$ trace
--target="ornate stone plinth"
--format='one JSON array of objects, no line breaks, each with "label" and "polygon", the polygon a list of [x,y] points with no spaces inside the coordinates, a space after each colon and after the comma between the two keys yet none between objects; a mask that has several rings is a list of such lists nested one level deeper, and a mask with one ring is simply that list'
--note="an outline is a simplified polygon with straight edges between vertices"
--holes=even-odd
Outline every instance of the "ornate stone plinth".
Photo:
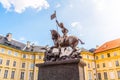
[{"label": "ornate stone plinth", "polygon": [[36,65],[39,69],[38,76],[38,80],[85,80],[84,75],[84,69],[85,63],[79,60],[80,59],[76,59],[74,60],[69,60],[63,61],[49,62],[44,63],[40,64],[36,64]]}]

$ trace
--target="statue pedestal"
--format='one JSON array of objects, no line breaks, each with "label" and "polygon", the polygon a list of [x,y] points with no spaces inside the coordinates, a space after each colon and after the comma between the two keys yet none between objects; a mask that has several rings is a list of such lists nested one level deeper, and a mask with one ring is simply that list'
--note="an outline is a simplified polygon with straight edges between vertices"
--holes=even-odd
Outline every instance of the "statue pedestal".
[{"label": "statue pedestal", "polygon": [[84,75],[84,69],[85,63],[79,60],[80,59],[75,59],[73,60],[69,60],[61,61],[51,62],[47,62],[40,64],[36,64],[36,65],[39,69],[38,76],[38,80],[85,80]]}]

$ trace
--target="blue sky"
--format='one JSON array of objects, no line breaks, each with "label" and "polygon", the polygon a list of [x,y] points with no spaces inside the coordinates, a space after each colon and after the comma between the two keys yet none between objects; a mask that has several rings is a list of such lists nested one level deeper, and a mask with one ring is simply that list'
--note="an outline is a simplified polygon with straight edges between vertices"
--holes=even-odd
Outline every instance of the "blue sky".
[{"label": "blue sky", "polygon": [[[59,22],[63,22],[65,26],[69,31],[68,35],[74,35],[78,37],[85,42],[85,45],[78,45],[79,47],[83,47],[88,49],[97,47],[96,46],[96,45],[100,45],[107,41],[109,41],[115,39],[120,38],[120,4],[119,6],[120,2],[119,0],[0,0],[0,34],[5,36],[9,32],[13,34],[13,38],[18,41],[24,42],[25,43],[29,40],[32,44],[33,42],[37,45],[39,45],[43,46],[48,45],[52,46],[53,44],[51,37],[50,30],[52,29],[56,29],[57,27],[55,20],[50,20],[50,16],[56,9],[57,14],[57,18]],[[61,29],[57,30],[61,33]]]}]

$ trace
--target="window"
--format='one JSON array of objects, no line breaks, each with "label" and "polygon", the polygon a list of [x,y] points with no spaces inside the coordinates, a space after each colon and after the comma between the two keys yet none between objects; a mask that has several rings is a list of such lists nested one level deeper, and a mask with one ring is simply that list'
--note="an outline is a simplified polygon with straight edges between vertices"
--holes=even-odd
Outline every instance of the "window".
[{"label": "window", "polygon": [[120,71],[117,71],[118,79],[120,79]]},{"label": "window", "polygon": [[98,56],[96,56],[96,60],[98,60]]},{"label": "window", "polygon": [[33,72],[30,72],[29,75],[29,80],[33,80]]},{"label": "window", "polygon": [[107,72],[104,72],[104,79],[108,79],[107,74]]},{"label": "window", "polygon": [[39,55],[39,59],[42,59],[41,55],[40,57]]},{"label": "window", "polygon": [[7,66],[9,66],[10,60],[7,60],[6,63]]},{"label": "window", "polygon": [[8,50],[8,53],[10,56],[12,52],[10,51],[12,50]]},{"label": "window", "polygon": [[90,72],[88,72],[88,80],[92,80],[92,73]]},{"label": "window", "polygon": [[13,67],[17,66],[16,65],[16,61],[13,62]]},{"label": "window", "polygon": [[97,68],[99,68],[99,64],[97,64]]},{"label": "window", "polygon": [[31,55],[31,59],[34,59],[34,55]]},{"label": "window", "polygon": [[1,74],[1,68],[0,70],[0,76]]},{"label": "window", "polygon": [[101,55],[102,60],[104,57],[104,55]]},{"label": "window", "polygon": [[95,62],[92,62],[92,67],[95,68]]},{"label": "window", "polygon": [[30,68],[33,69],[34,68],[34,64],[32,64],[34,63],[30,64]]},{"label": "window", "polygon": [[14,56],[18,56],[18,53],[16,52],[15,51]]},{"label": "window", "polygon": [[26,73],[22,72],[21,71],[20,80],[24,80],[24,74]]},{"label": "window", "polygon": [[109,67],[112,67],[112,63],[110,62],[108,62]]},{"label": "window", "polygon": [[90,64],[88,62],[88,68],[90,68]]},{"label": "window", "polygon": [[115,61],[116,66],[119,66],[119,61],[117,61],[119,60]]},{"label": "window", "polygon": [[114,52],[114,56],[117,56],[117,54],[118,53]]},{"label": "window", "polygon": [[102,80],[101,77],[101,73],[98,73],[98,80]]},{"label": "window", "polygon": [[26,54],[22,54],[24,55],[21,57],[26,58]]},{"label": "window", "polygon": [[87,54],[87,59],[89,59],[89,56]]},{"label": "window", "polygon": [[2,47],[1,52],[4,53],[5,51],[4,47],[3,49]]},{"label": "window", "polygon": [[0,58],[0,64],[2,64],[2,58]]},{"label": "window", "polygon": [[115,73],[114,72],[110,72],[109,75],[110,75],[110,79],[115,79]]},{"label": "window", "polygon": [[4,74],[4,78],[7,78],[8,74],[8,70],[5,70]]},{"label": "window", "polygon": [[12,71],[11,74],[11,79],[14,79],[15,71]]},{"label": "window", "polygon": [[103,63],[103,67],[105,67],[105,63]]},{"label": "window", "polygon": [[110,57],[110,53],[107,53],[107,57]]},{"label": "window", "polygon": [[25,63],[22,63],[22,68],[25,68]]}]

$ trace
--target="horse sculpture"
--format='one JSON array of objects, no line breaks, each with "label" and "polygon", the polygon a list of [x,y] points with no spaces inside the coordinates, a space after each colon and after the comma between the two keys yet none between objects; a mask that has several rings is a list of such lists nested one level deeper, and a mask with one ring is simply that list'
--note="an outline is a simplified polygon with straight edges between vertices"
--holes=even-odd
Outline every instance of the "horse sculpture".
[{"label": "horse sculpture", "polygon": [[70,47],[74,50],[70,53],[70,57],[76,50],[77,52],[76,47],[78,44],[80,40],[81,44],[84,44],[84,42],[83,42],[78,38],[74,36],[67,36],[65,40],[62,36],[61,38],[60,34],[55,30],[49,30],[51,31],[52,39],[54,43],[54,46],[50,48],[52,49],[55,48],[59,48],[59,54],[60,56],[61,50],[60,48],[63,47]]}]

